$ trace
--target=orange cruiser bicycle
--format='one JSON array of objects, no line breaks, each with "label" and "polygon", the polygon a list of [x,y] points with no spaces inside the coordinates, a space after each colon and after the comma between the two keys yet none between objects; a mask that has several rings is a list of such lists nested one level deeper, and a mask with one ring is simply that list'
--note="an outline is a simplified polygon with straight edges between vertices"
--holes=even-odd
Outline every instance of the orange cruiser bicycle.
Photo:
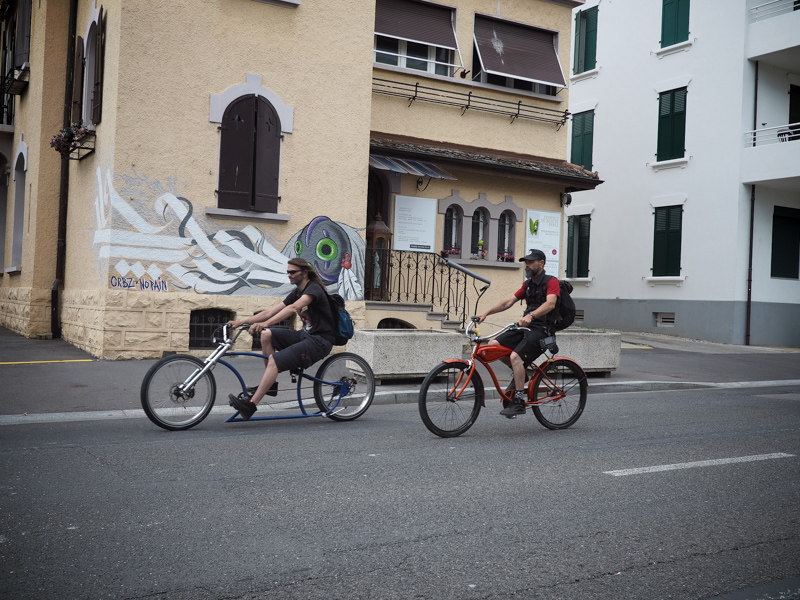
[{"label": "orange cruiser bicycle", "polygon": [[[458,436],[464,433],[475,423],[486,397],[483,380],[477,369],[478,364],[483,365],[490,375],[504,407],[513,401],[514,381],[503,391],[490,363],[509,357],[513,350],[501,346],[486,344],[508,330],[520,329],[515,322],[488,336],[480,338],[475,316],[465,331],[473,347],[469,359],[447,359],[430,371],[424,380],[418,396],[419,410],[423,423],[432,433],[445,438]],[[541,340],[546,359],[539,365],[532,364],[526,372],[527,404],[541,424],[550,429],[565,429],[577,422],[585,407],[588,385],[585,372],[573,359],[555,356],[558,352],[555,336]]]}]

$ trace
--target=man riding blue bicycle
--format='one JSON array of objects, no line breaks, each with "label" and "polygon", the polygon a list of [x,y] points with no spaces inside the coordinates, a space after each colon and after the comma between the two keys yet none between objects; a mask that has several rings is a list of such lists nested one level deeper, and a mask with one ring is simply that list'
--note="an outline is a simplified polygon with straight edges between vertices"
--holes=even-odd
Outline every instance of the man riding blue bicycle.
[{"label": "man riding blue bicycle", "polygon": [[[251,324],[249,331],[253,337],[260,334],[262,351],[267,356],[265,372],[258,386],[248,398],[229,395],[229,403],[248,421],[256,411],[257,404],[268,394],[274,396],[277,392],[276,381],[279,373],[291,369],[307,368],[330,353],[335,337],[333,321],[327,294],[323,283],[314,269],[304,258],[293,258],[288,261],[287,272],[290,283],[296,286],[280,304],[239,321],[230,321],[228,325],[238,327],[244,324]],[[296,330],[269,327],[295,315],[299,315],[305,325],[302,330]]]},{"label": "man riding blue bicycle", "polygon": [[523,285],[515,294],[475,317],[479,323],[484,321],[489,315],[504,311],[523,299],[527,302],[523,317],[519,320],[518,325],[527,329],[509,331],[489,343],[495,345],[500,345],[513,350],[509,358],[510,366],[513,372],[514,385],[516,390],[514,402],[502,410],[500,414],[510,418],[526,412],[524,385],[525,381],[525,369],[545,351],[539,342],[553,334],[553,323],[549,315],[556,307],[560,294],[559,282],[557,278],[545,274],[546,255],[541,250],[531,249],[528,255],[518,260],[524,261],[527,278]]}]

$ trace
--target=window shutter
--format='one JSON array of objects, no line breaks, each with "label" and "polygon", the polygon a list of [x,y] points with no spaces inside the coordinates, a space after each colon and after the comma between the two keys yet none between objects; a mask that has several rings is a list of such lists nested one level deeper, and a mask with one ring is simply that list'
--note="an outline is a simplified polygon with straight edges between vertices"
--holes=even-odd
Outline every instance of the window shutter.
[{"label": "window shutter", "polygon": [[83,114],[83,107],[82,103],[83,91],[84,63],[84,55],[83,40],[81,36],[77,36],[76,43],[74,68],[73,72],[72,93],[71,118],[71,123],[78,123],[82,122]]},{"label": "window shutter", "polygon": [[575,277],[574,260],[574,242],[575,216],[569,216],[567,221],[568,227],[567,255],[566,270],[566,276],[569,278]]},{"label": "window shutter", "polygon": [[682,214],[682,206],[675,206],[668,209],[667,252],[666,276],[680,276],[680,271]]},{"label": "window shutter", "polygon": [[280,148],[282,138],[280,120],[278,115],[273,106],[265,99],[259,96],[255,105],[255,120],[256,124],[255,139],[255,187],[254,210],[258,212],[264,212],[277,213],[279,196]]},{"label": "window shutter", "polygon": [[586,71],[594,69],[596,65],[596,52],[597,36],[598,14],[598,8],[594,7],[585,11],[586,16],[585,31],[583,69],[581,70]]},{"label": "window shutter", "polygon": [[218,197],[218,208],[252,210],[253,172],[255,145],[255,117],[256,95],[242,97],[234,101],[226,108],[220,127],[221,136],[220,143],[220,167]]},{"label": "window shutter", "polygon": [[583,141],[584,119],[586,113],[573,114],[572,121],[572,143],[570,161],[572,163],[578,165],[582,164],[583,154]]},{"label": "window shutter", "polygon": [[14,67],[18,69],[22,67],[24,63],[29,62],[32,7],[32,0],[20,0],[18,5],[16,29],[16,35],[14,45]]},{"label": "window shutter", "polygon": [[662,93],[659,98],[659,116],[657,150],[657,160],[660,161],[683,157],[685,152],[686,98],[687,92],[686,87]]},{"label": "window shutter", "polygon": [[96,31],[95,60],[94,79],[94,83],[92,99],[92,122],[95,127],[101,122],[102,114],[103,79],[104,67],[104,60],[106,37],[106,21],[103,8],[101,5]]},{"label": "window shutter", "polygon": [[581,41],[582,12],[577,12],[575,15],[575,39],[573,63],[573,73],[576,74],[583,72],[583,65]]},{"label": "window shutter", "polygon": [[592,167],[593,149],[593,131],[594,111],[589,111],[584,114],[583,131],[582,154],[582,161],[581,163],[587,171],[591,171]]},{"label": "window shutter", "polygon": [[689,24],[690,0],[676,0],[677,7],[676,10],[676,32],[675,43],[687,41],[689,37]]},{"label": "window shutter", "polygon": [[676,30],[677,0],[663,0],[662,13],[662,21],[661,44],[662,48],[670,46],[676,43]]},{"label": "window shutter", "polygon": [[654,253],[653,254],[653,276],[659,276],[666,275],[667,253],[667,208],[656,208],[655,213]]},{"label": "window shutter", "polygon": [[577,272],[577,277],[588,277],[589,253],[590,222],[591,220],[590,215],[584,215],[579,218],[577,232],[578,241]]}]

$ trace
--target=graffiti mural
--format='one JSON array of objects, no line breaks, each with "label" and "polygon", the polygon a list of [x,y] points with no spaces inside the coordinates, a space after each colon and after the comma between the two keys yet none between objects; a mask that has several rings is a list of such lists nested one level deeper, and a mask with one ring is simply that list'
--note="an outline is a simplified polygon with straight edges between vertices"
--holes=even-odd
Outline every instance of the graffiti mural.
[{"label": "graffiti mural", "polygon": [[283,244],[275,237],[276,227],[269,233],[249,224],[240,229],[220,229],[218,224],[195,212],[192,202],[181,195],[176,181],[169,178],[165,184],[136,173],[114,177],[111,172],[98,169],[94,216],[96,223],[93,244],[98,267],[110,275],[109,283],[112,287],[145,291],[192,291],[203,294],[270,296],[284,296],[294,287],[287,281],[286,266],[289,259],[299,255],[313,265],[331,292],[337,292],[347,300],[363,300],[364,251],[365,243],[356,229],[323,216],[317,216]]}]

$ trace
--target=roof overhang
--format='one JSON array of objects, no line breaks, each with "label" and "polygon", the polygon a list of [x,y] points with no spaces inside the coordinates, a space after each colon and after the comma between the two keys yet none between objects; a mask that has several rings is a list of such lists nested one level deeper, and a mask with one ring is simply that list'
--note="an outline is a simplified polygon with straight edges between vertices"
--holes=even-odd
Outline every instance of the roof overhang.
[{"label": "roof overhang", "polygon": [[439,143],[402,136],[371,132],[370,153],[390,158],[409,159],[421,161],[434,161],[449,168],[457,167],[496,176],[508,176],[564,186],[566,191],[579,191],[593,189],[603,182],[598,175],[566,161],[512,153],[489,149]]}]

